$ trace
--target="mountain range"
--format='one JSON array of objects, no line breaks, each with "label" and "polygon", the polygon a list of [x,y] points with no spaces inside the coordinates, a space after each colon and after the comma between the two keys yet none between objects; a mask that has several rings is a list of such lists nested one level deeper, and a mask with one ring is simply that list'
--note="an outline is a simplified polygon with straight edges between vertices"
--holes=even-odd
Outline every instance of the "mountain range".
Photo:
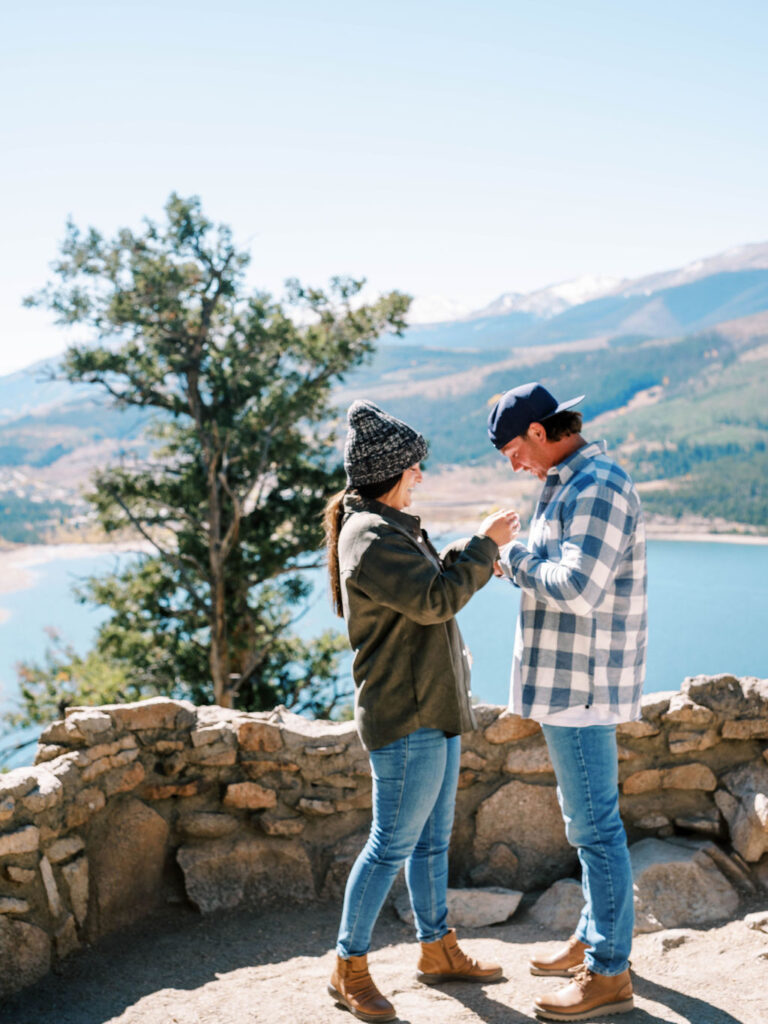
[{"label": "mountain range", "polygon": [[[608,438],[639,482],[651,512],[675,517],[695,515],[741,523],[768,532],[768,261],[768,243],[742,246],[683,267],[631,280],[587,277],[525,294],[508,292],[480,310],[441,322],[413,324],[400,340],[382,340],[373,361],[350,375],[338,392],[339,405],[363,394],[416,424],[430,438],[432,464],[476,466],[493,458],[484,432],[488,398],[519,382],[540,378],[558,395],[587,394],[583,410],[589,426]],[[141,447],[146,415],[138,410],[119,412],[95,397],[91,387],[47,379],[56,362],[49,360],[0,379],[0,509],[5,513],[0,535],[11,540],[35,539],[49,525],[83,509],[77,492],[93,467],[114,458],[121,449]]]},{"label": "mountain range", "polygon": [[608,278],[582,278],[526,294],[506,293],[487,306],[457,320],[414,325],[406,335],[409,342],[439,348],[497,349],[512,345],[529,347],[561,341],[572,341],[602,336],[628,335],[657,338],[688,330],[700,330],[723,321],[742,317],[768,308],[768,243],[742,246],[675,270],[618,282]]},{"label": "mountain range", "polygon": [[712,257],[698,260],[677,269],[659,272],[634,279],[619,279],[614,277],[587,275],[526,293],[518,292],[504,293],[485,306],[473,311],[441,296],[431,296],[422,307],[420,298],[415,300],[417,316],[411,316],[411,322],[430,325],[460,320],[465,322],[515,312],[531,313],[545,320],[575,306],[610,295],[629,296],[639,294],[646,294],[683,285],[722,273],[768,269],[768,243],[754,243],[729,249]]}]

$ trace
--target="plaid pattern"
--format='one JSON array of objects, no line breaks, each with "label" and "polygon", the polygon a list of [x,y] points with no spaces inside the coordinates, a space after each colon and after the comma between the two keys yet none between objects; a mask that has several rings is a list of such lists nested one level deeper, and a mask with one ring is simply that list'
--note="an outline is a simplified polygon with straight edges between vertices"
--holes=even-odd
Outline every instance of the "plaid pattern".
[{"label": "plaid pattern", "polygon": [[510,702],[511,711],[534,719],[569,707],[602,706],[626,720],[638,717],[645,669],[647,632],[647,579],[644,523],[639,498],[629,475],[607,455],[605,441],[584,446],[559,465],[549,470],[531,525],[528,548],[516,541],[503,554],[504,573],[523,590],[515,639]]}]

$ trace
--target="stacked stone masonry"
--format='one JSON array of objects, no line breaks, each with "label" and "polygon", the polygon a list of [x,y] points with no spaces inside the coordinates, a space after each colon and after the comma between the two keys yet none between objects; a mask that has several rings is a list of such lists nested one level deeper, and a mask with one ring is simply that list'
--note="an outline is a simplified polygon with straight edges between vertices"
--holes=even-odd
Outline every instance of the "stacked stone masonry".
[{"label": "stacked stone masonry", "polygon": [[[0,927],[0,996],[38,980],[58,961],[113,930],[125,927],[165,901],[188,900],[202,912],[275,901],[339,900],[350,865],[365,841],[370,817],[371,783],[368,761],[352,724],[311,721],[279,708],[269,713],[246,713],[159,698],[133,704],[72,708],[42,734],[35,765],[0,775]],[[747,891],[768,887],[768,680],[703,675],[685,680],[681,692],[649,695],[640,720],[618,727],[621,810],[636,862],[657,875],[685,854],[687,869]],[[451,859],[451,885],[462,887],[499,886],[526,891],[539,890],[578,874],[574,850],[567,844],[556,798],[555,781],[540,727],[494,706],[479,705],[477,731],[464,737]],[[636,907],[647,928],[663,926],[646,906],[636,884]],[[669,838],[679,843],[669,855]]]}]

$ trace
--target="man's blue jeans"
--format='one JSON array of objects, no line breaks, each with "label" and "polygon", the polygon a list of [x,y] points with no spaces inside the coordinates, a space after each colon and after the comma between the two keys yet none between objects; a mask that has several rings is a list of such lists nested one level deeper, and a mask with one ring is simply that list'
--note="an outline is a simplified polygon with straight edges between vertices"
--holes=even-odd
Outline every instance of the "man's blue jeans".
[{"label": "man's blue jeans", "polygon": [[619,813],[617,744],[615,726],[564,727],[542,725],[558,785],[557,791],[569,843],[577,849],[582,871],[582,885],[585,903],[575,935],[590,947],[585,954],[586,965],[594,972],[605,975],[616,975],[627,969],[634,925],[633,882],[625,831]]},{"label": "man's blue jeans", "polygon": [[436,941],[447,933],[446,895],[448,875],[448,850],[453,822],[460,756],[460,736],[448,737],[439,729],[422,728],[407,736],[370,753],[373,783],[373,819],[368,840],[352,868],[347,882],[337,946],[337,954],[344,958],[366,954],[369,950],[374,924],[399,869],[405,862],[405,875],[414,914],[418,939],[423,942]]}]

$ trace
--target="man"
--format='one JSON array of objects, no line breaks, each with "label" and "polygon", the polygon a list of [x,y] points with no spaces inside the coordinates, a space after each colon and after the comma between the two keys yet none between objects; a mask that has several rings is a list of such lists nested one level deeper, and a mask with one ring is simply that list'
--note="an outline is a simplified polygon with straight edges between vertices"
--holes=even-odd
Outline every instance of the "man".
[{"label": "man", "polygon": [[558,784],[558,796],[569,842],[578,850],[585,903],[575,935],[555,957],[530,961],[531,973],[571,977],[570,984],[535,1001],[535,1012],[544,1019],[566,1021],[631,1010],[634,1002],[628,961],[634,924],[632,878],[625,831],[619,814],[616,724],[638,717],[645,665],[647,625],[645,534],[640,500],[628,474],[607,455],[605,442],[589,443],[581,436],[582,416],[572,409],[584,396],[560,404],[543,385],[533,382],[507,391],[495,404],[488,420],[489,437],[516,472],[527,471],[544,482],[529,532],[528,547],[516,540],[504,552],[499,570],[522,590],[514,650],[510,710],[541,723]]}]

